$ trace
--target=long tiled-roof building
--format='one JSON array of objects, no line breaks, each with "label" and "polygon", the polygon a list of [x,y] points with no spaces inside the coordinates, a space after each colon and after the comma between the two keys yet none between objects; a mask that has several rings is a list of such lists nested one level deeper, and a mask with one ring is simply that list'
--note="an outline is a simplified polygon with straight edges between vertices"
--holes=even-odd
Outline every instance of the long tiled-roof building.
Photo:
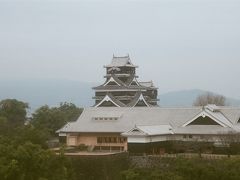
[{"label": "long tiled-roof building", "polygon": [[136,71],[137,66],[132,63],[129,56],[118,57],[114,56],[113,57],[111,64],[104,66],[106,69],[106,76],[105,74],[106,81],[102,85],[93,88],[95,91],[95,107],[134,107],[145,106],[149,107],[153,106],[157,106],[157,101],[158,101],[157,97],[158,93],[157,88],[154,86],[152,81],[146,82],[138,82],[137,78]]},{"label": "long tiled-roof building", "polygon": [[105,66],[106,70],[106,81],[103,85],[93,88],[96,92],[96,100],[95,107],[85,108],[81,115],[77,121],[68,123],[64,127],[57,131],[59,135],[66,137],[66,142],[67,146],[77,146],[82,145],[87,146],[89,151],[110,151],[151,152],[160,152],[165,148],[164,144],[171,142],[204,142],[221,145],[226,145],[223,139],[233,134],[238,136],[231,137],[232,142],[237,140],[240,144],[239,132],[240,134],[240,107],[221,107],[214,105],[207,105],[203,107],[193,107],[163,108],[157,106],[157,88],[150,82],[138,82],[136,74],[136,66],[131,63],[129,56],[123,57],[116,57],[114,56],[110,65]]}]

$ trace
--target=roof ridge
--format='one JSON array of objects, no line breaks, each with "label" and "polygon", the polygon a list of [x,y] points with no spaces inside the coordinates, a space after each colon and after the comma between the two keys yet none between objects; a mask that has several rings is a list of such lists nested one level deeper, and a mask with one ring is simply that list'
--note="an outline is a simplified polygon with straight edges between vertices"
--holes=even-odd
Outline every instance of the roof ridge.
[{"label": "roof ridge", "polygon": [[[189,107],[182,107],[184,108],[178,107],[164,107],[154,106],[152,107],[151,108],[151,109],[166,110],[190,110],[192,109],[199,110],[199,112],[201,112],[201,108]],[[125,107],[120,107],[123,109],[133,109],[131,108],[142,109],[140,108],[145,109],[151,110],[149,108],[145,107],[131,107],[127,106]],[[118,108],[116,107],[98,107],[101,108],[107,108],[105,109],[114,108]],[[83,108],[86,109],[94,109],[94,107],[85,107],[87,108]]]}]

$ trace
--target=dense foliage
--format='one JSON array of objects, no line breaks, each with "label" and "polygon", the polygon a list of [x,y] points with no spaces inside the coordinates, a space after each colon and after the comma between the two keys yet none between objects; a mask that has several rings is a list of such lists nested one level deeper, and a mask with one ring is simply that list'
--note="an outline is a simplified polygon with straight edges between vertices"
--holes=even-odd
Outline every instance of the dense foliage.
[{"label": "dense foliage", "polygon": [[25,122],[26,118],[27,111],[25,110],[28,108],[28,104],[17,100],[15,99],[5,99],[7,100],[2,100],[0,103],[0,117],[1,119],[5,119],[9,124],[9,125],[14,126],[22,125]]},{"label": "dense foliage", "polygon": [[2,137],[0,140],[0,174],[1,180],[66,180],[71,178],[71,174],[68,161],[64,157],[60,155],[58,156],[47,150],[45,150],[38,145],[34,144],[30,142],[26,142],[22,144],[17,143],[10,140]]},{"label": "dense foliage", "polygon": [[43,106],[37,110],[36,111],[33,115],[32,123],[34,126],[35,127],[39,129],[44,130],[48,133],[53,136],[56,135],[56,131],[62,127],[68,122],[77,120],[82,111],[82,109],[75,106],[74,104],[70,103],[61,103],[59,107],[54,107],[50,108],[49,106]]},{"label": "dense foliage", "polygon": [[150,168],[142,168],[134,167],[122,172],[123,179],[128,180],[239,180],[240,174],[240,158],[229,159],[215,160],[206,160],[198,158],[194,159],[159,159],[159,161],[154,167]]},{"label": "dense foliage", "polygon": [[[47,148],[47,142],[51,137],[52,133],[64,123],[69,120],[75,120],[81,111],[74,105],[65,103],[60,105],[57,112],[54,108],[47,111],[50,112],[43,117],[38,114],[42,111],[37,111],[36,116],[38,117],[42,117],[43,122],[47,123],[37,122],[36,118],[33,122],[25,123],[28,119],[26,118],[28,105],[26,103],[12,99],[8,99],[0,102],[0,179],[3,180],[66,180],[73,179],[73,175],[70,161],[61,154],[57,155],[49,150]],[[54,127],[48,125],[55,122],[58,125],[52,126]],[[48,117],[49,114],[55,114],[52,116]],[[62,121],[59,124],[58,121]],[[39,108],[44,109],[45,107]]]},{"label": "dense foliage", "polygon": [[125,177],[122,176],[122,171],[126,171],[129,167],[129,162],[128,155],[129,154],[126,153],[122,154],[106,156],[96,156],[76,157],[71,157],[70,159],[72,163],[72,170],[74,171],[75,179],[78,180],[121,180]]}]

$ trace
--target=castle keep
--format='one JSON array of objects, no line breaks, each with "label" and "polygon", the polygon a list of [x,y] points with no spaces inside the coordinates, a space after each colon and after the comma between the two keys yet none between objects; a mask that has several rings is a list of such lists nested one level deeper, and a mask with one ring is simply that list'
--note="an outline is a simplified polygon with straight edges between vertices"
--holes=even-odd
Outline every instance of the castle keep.
[{"label": "castle keep", "polygon": [[106,76],[105,74],[106,81],[102,85],[93,88],[95,91],[95,97],[93,97],[95,100],[95,107],[135,107],[144,106],[146,107],[157,106],[157,101],[158,101],[157,97],[158,93],[157,88],[154,86],[152,81],[146,82],[138,82],[137,78],[136,71],[137,66],[132,63],[129,56],[117,57],[113,56],[111,64],[104,66],[106,69]]}]

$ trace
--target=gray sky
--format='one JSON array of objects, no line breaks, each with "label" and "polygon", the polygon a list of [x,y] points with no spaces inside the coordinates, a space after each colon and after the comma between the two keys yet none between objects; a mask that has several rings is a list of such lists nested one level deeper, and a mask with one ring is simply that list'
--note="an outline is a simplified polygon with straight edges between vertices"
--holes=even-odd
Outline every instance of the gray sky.
[{"label": "gray sky", "polygon": [[108,0],[26,0],[0,0],[0,79],[9,79],[44,78],[63,79],[92,82],[103,82],[104,69],[102,65],[110,63],[113,53],[120,56],[129,53],[133,62],[139,66],[138,73],[140,80],[153,80],[159,88],[160,93],[169,91],[196,88],[212,91],[240,99],[240,1],[236,0]]}]

